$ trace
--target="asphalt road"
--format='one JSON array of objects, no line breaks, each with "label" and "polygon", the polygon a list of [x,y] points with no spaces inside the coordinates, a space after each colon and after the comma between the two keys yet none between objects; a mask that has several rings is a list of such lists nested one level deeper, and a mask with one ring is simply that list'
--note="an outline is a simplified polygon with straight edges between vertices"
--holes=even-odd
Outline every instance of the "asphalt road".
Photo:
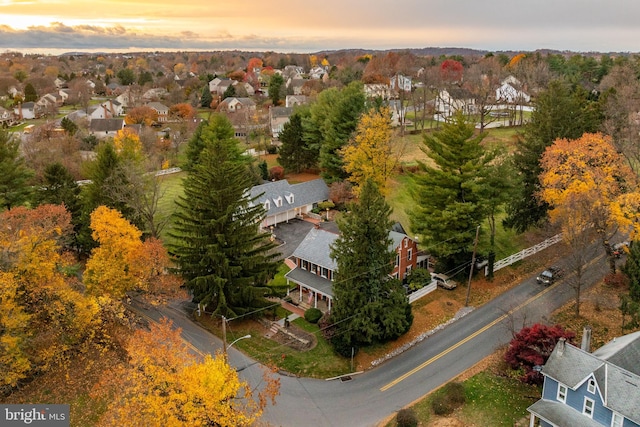
[{"label": "asphalt road", "polygon": [[[553,311],[574,297],[574,291],[570,286],[571,274],[567,274],[563,280],[549,287],[537,285],[534,274],[524,282],[424,340],[407,351],[376,368],[355,376],[349,381],[297,378],[280,375],[281,389],[275,406],[268,406],[261,420],[274,426],[292,427],[305,426],[374,426],[400,409],[450,380],[509,342],[513,331],[536,322],[545,321]],[[154,320],[164,316],[173,319],[174,324],[182,328],[184,337],[199,352],[214,352],[222,347],[220,340],[189,320],[183,306],[166,306],[143,311]],[[229,352],[229,362],[240,369],[240,376],[258,389],[262,381],[262,368],[256,363],[233,348]],[[585,270],[583,291],[600,280],[606,274],[608,266],[603,257],[598,257]]]}]

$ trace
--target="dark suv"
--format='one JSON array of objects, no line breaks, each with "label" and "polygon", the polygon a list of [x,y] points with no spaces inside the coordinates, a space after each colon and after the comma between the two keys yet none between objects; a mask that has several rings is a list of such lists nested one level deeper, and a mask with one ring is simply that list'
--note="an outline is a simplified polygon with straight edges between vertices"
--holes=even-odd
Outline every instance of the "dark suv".
[{"label": "dark suv", "polygon": [[545,270],[539,274],[536,278],[537,284],[543,284],[547,286],[552,284],[558,279],[562,277],[563,273],[562,269],[554,266],[555,267],[550,267]]}]

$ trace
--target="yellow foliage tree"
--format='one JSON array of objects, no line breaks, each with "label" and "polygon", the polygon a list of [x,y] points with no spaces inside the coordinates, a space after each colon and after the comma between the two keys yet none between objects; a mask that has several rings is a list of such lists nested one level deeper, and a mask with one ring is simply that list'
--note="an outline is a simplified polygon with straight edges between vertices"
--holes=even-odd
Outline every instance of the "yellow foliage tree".
[{"label": "yellow foliage tree", "polygon": [[588,260],[585,256],[587,250],[596,238],[600,240],[609,258],[611,271],[616,272],[615,259],[609,241],[619,231],[633,239],[637,237],[640,230],[640,195],[638,191],[636,175],[612,144],[611,138],[598,133],[592,134],[587,133],[575,140],[559,139],[546,149],[541,159],[542,172],[540,176],[541,188],[539,198],[550,205],[549,215],[551,220],[562,227],[563,237],[572,249],[573,262],[572,267],[576,276],[572,284],[576,292],[576,315],[579,315],[580,291],[582,271]]},{"label": "yellow foliage tree", "polygon": [[122,216],[117,210],[108,208],[100,205],[91,215],[92,238],[100,245],[93,249],[85,268],[84,281],[90,294],[101,295],[105,294],[115,298],[122,298],[126,291],[136,288],[140,285],[140,281],[131,267],[134,254],[138,252],[142,245],[140,231]]},{"label": "yellow foliage tree", "polygon": [[393,141],[391,127],[391,114],[389,109],[385,107],[377,111],[373,109],[362,116],[357,126],[355,134],[351,140],[341,151],[345,171],[351,175],[349,179],[354,185],[354,193],[359,194],[361,186],[370,178],[375,182],[383,196],[387,191],[387,181],[393,174],[401,154],[401,148]]},{"label": "yellow foliage tree", "polygon": [[125,158],[130,158],[134,159],[140,157],[142,146],[141,140],[137,133],[128,128],[119,130],[113,140],[116,151]]},{"label": "yellow foliage tree", "polygon": [[180,329],[174,329],[169,321],[164,320],[159,324],[152,324],[149,331],[137,331],[131,339],[128,348],[129,362],[117,372],[110,372],[96,390],[96,394],[110,393],[113,401],[98,425],[120,425],[154,427],[179,426],[187,425],[202,426],[240,427],[254,424],[262,412],[269,398],[273,401],[278,392],[279,382],[266,375],[266,387],[254,398],[253,390],[238,378],[236,371],[227,364],[225,358],[220,355],[213,357],[206,355],[201,363],[196,360],[180,336]]},{"label": "yellow foliage tree", "polygon": [[73,278],[65,275],[64,271],[70,267],[66,258],[61,255],[61,243],[71,228],[71,216],[62,205],[42,205],[35,209],[17,208],[3,213],[0,218],[0,242],[3,248],[1,263],[4,271],[0,278],[0,345],[2,349],[0,359],[1,370],[4,374],[0,379],[0,386],[15,386],[17,381],[28,376],[31,370],[46,371],[67,362],[70,355],[82,350],[83,344],[93,337],[100,322],[99,308],[94,299],[79,292]]}]

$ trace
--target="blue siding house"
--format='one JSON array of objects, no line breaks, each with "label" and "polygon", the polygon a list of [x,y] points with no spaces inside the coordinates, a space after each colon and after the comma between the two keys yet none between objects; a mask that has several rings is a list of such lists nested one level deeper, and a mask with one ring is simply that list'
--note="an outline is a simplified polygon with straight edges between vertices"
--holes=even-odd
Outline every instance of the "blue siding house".
[{"label": "blue siding house", "polygon": [[592,353],[579,348],[560,340],[541,371],[544,376],[542,398],[527,409],[530,413],[530,427],[571,427],[575,426],[588,427],[594,426],[621,427],[640,427],[640,332],[635,332],[615,339]]}]

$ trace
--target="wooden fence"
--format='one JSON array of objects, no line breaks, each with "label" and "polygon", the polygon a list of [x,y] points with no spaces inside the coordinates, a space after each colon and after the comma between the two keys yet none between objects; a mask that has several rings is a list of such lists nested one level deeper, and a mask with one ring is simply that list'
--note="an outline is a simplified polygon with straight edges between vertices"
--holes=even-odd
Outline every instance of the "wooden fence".
[{"label": "wooden fence", "polygon": [[[560,233],[539,243],[534,246],[530,247],[508,257],[498,261],[494,263],[494,272],[502,268],[512,264],[543,250],[554,244],[559,243],[562,239],[562,234]],[[488,265],[485,269],[485,275],[486,277],[489,273]]]}]

